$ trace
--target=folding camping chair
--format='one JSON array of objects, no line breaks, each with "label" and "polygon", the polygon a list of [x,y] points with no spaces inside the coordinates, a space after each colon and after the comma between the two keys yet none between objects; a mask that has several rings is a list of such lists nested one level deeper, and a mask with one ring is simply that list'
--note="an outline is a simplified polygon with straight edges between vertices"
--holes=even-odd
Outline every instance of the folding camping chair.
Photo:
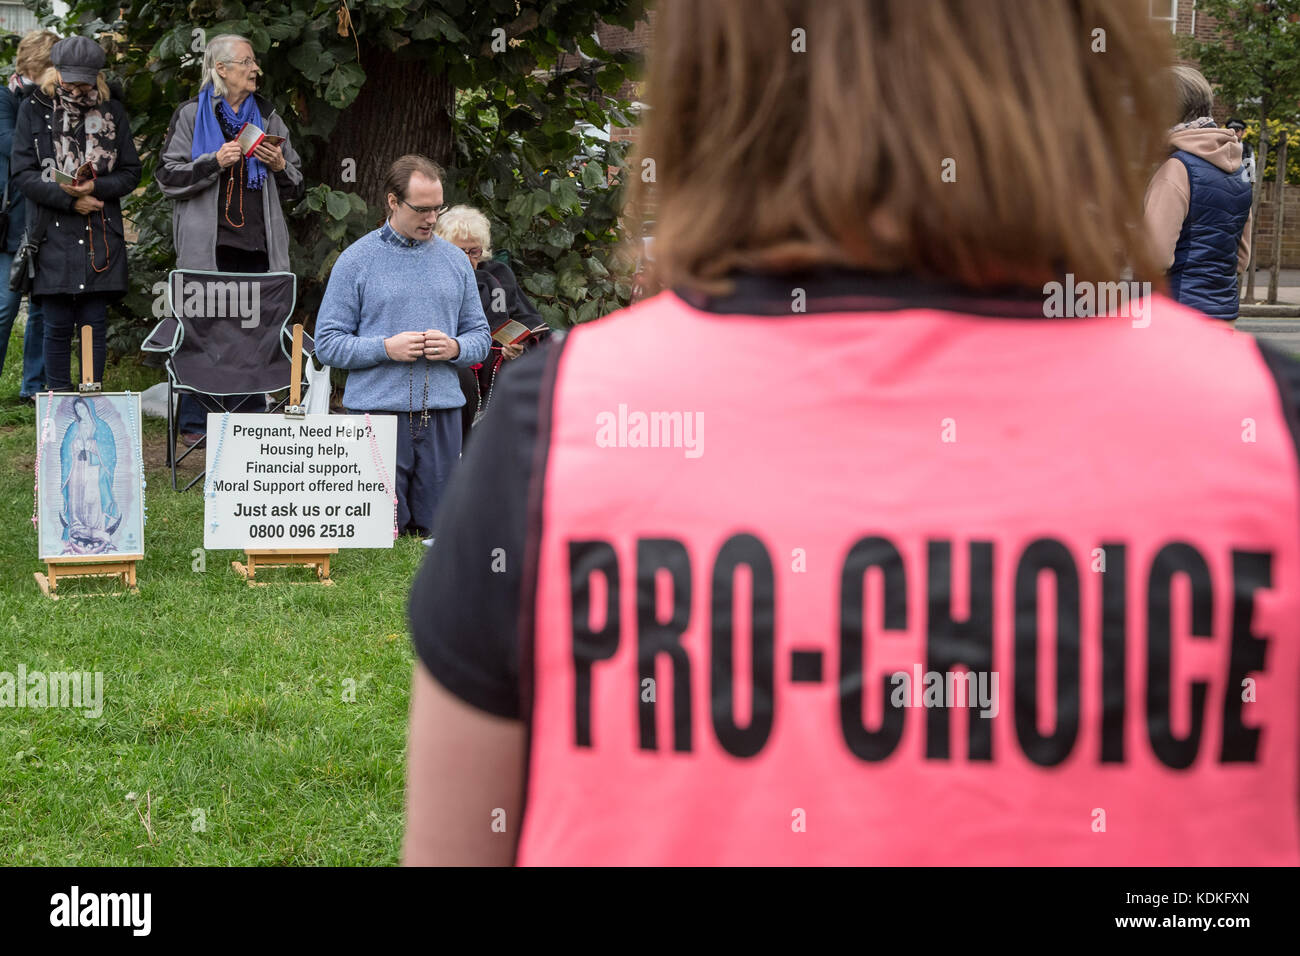
[{"label": "folding camping chair", "polygon": [[[296,277],[291,273],[225,273],[177,269],[170,272],[167,290],[169,315],[156,325],[141,349],[165,354],[168,377],[168,456],[173,490],[177,490],[177,465],[207,440],[201,439],[177,454],[179,423],[176,393],[192,395],[208,413],[229,411],[246,395],[283,392],[269,411],[281,410],[287,401],[291,375],[292,333],[290,324],[296,300]],[[303,335],[303,355],[310,356],[315,347],[311,337]],[[203,471],[180,490],[187,490],[204,478]]]}]

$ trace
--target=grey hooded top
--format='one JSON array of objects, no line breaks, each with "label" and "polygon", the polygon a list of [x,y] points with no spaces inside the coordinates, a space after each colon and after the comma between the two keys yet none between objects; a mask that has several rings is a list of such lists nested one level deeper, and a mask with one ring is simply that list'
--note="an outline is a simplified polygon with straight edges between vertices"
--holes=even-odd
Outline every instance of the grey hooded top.
[{"label": "grey hooded top", "polygon": [[[216,271],[216,253],[221,169],[214,152],[191,159],[193,135],[199,99],[195,97],[180,105],[171,118],[161,157],[155,173],[164,195],[173,200],[173,232],[177,268]],[[296,201],[305,192],[299,157],[288,138],[289,130],[268,101],[253,93],[263,117],[267,134],[287,137],[281,147],[286,163],[285,169],[266,177],[263,189],[263,220],[267,230],[266,245],[270,272],[290,272],[288,232],[281,201]]]}]

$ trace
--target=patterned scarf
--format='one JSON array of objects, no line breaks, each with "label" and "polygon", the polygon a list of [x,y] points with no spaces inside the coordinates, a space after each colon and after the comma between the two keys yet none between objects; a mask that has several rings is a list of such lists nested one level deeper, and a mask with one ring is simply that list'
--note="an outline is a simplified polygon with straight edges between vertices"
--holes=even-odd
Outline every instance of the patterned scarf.
[{"label": "patterned scarf", "polygon": [[68,92],[57,84],[53,90],[55,164],[58,169],[71,175],[85,162],[90,162],[98,176],[111,171],[117,162],[115,121],[111,113],[99,108],[99,92],[94,86],[86,93]]},{"label": "patterned scarf", "polygon": [[1203,116],[1194,120],[1178,124],[1169,131],[1175,133],[1190,129],[1195,129],[1213,127],[1217,125],[1211,116]]}]

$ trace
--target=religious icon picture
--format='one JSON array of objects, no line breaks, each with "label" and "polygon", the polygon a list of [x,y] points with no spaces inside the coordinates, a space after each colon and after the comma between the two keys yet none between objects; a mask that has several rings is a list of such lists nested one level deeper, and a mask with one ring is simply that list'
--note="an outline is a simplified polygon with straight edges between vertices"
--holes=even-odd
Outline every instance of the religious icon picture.
[{"label": "religious icon picture", "polygon": [[115,393],[76,394],[38,393],[36,418],[38,441],[38,530],[40,558],[139,555],[143,553],[143,488],[140,395]]}]

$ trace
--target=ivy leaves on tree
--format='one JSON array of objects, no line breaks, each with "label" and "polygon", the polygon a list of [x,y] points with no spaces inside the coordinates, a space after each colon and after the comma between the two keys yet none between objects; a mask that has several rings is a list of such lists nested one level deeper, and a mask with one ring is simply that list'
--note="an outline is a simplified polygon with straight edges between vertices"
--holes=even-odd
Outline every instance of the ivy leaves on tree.
[{"label": "ivy leaves on tree", "polygon": [[[632,54],[604,51],[594,36],[600,23],[631,28],[644,16],[643,0],[475,0],[80,0],[60,19],[40,0],[41,21],[65,35],[75,32],[96,37],[109,51],[108,70],[120,80],[145,165],[144,189],[126,204],[140,238],[132,250],[132,290],[121,305],[110,343],[120,350],[134,349],[153,323],[154,287],[173,265],[170,207],[152,175],[174,109],[199,91],[202,52],[207,39],[226,32],[248,37],[264,74],[259,86],[286,122],[304,165],[306,194],[290,212],[292,266],[299,278],[300,315],[311,317],[337,253],[374,226],[383,214],[375,182],[350,183],[318,163],[337,152],[330,138],[368,84],[384,82],[375,65],[390,59],[413,62],[455,91],[450,109],[430,109],[421,115],[433,156],[447,168],[446,202],[466,202],[482,210],[492,223],[494,248],[504,253],[548,322],[559,328],[595,318],[628,303],[634,266],[619,223],[626,174],[624,144],[610,141],[605,131],[631,125],[635,118],[623,93],[640,68]],[[348,122],[357,152],[384,149],[393,132],[354,114]],[[383,89],[384,98],[421,95],[419,89]]]}]

